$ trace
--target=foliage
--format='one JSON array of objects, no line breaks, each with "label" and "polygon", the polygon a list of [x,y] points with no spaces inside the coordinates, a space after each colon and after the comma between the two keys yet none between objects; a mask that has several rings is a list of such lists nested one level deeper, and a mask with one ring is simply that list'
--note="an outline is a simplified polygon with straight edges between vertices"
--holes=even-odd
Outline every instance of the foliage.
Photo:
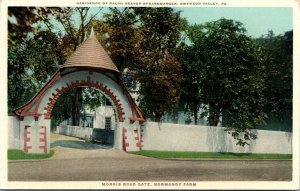
[{"label": "foliage", "polygon": [[266,76],[264,94],[266,98],[266,104],[264,109],[268,116],[267,122],[272,124],[277,123],[277,125],[282,126],[291,127],[292,123],[292,106],[293,84],[293,31],[286,32],[284,35],[275,36],[271,30],[267,35],[257,39],[257,42],[261,44],[264,48],[265,60],[264,64],[266,72]]},{"label": "foliage", "polygon": [[148,61],[158,65],[147,65],[146,68],[148,70],[141,71],[139,79],[141,83],[139,92],[142,97],[141,100],[141,106],[143,110],[148,112],[148,116],[150,117],[154,114],[155,121],[159,121],[166,111],[168,111],[173,108],[177,104],[179,99],[178,92],[179,85],[180,81],[180,65],[178,61],[173,56],[166,55],[166,58],[158,60],[153,58],[148,58]]},{"label": "foliage", "polygon": [[264,87],[264,73],[260,48],[251,38],[246,35],[246,31],[240,22],[224,19],[202,25],[192,25],[187,32],[188,37],[192,43],[187,49],[185,67],[186,71],[185,75],[192,75],[185,78],[192,83],[190,86],[198,86],[193,90],[194,96],[188,103],[192,106],[193,102],[202,103],[206,105],[202,114],[208,116],[209,125],[217,126],[219,122],[221,113],[226,120],[222,123],[231,128],[226,129],[238,140],[237,144],[244,146],[249,139],[256,139],[255,135],[251,130],[264,119],[264,114],[262,110],[264,99],[262,91]]},{"label": "foliage", "polygon": [[26,50],[24,54],[26,55],[27,59],[24,61],[28,68],[27,69],[32,82],[37,85],[37,88],[40,89],[48,81],[50,77],[59,67],[65,60],[61,52],[61,49],[56,46],[60,44],[58,39],[55,34],[49,31],[38,31],[33,38],[26,41]]},{"label": "foliage", "polygon": [[121,71],[125,71],[123,76],[126,83],[130,89],[136,87],[132,84],[139,83],[140,105],[145,114],[149,117],[155,116],[155,120],[159,121],[165,112],[172,109],[178,102],[178,90],[180,79],[180,75],[181,71],[179,62],[175,55],[176,46],[179,40],[181,23],[179,12],[175,12],[170,8],[111,8],[109,13],[104,16],[105,20],[105,26],[100,20],[98,26],[103,27],[109,26],[106,31],[108,36],[104,43],[111,57]]},{"label": "foliage", "polygon": [[131,91],[135,91],[137,82],[136,77],[136,72],[141,66],[139,63],[139,59],[138,53],[139,47],[137,46],[139,42],[139,37],[137,25],[138,20],[136,15],[131,8],[125,7],[127,8],[109,8],[110,12],[105,14],[104,13],[103,21],[98,19],[93,27],[105,35],[98,35],[98,39],[109,53],[111,58],[116,65],[118,69],[122,72],[122,78],[127,88]]},{"label": "foliage", "polygon": [[180,21],[180,13],[170,8],[134,8],[134,11],[139,18],[140,24],[140,29],[139,33],[141,40],[138,45],[139,49],[139,57],[141,68],[138,72],[138,80],[140,83],[140,91],[139,89],[141,104],[141,108],[147,111],[150,117],[153,115],[156,121],[160,121],[165,112],[172,109],[178,102],[179,98],[179,94],[178,90],[181,79],[181,66],[175,55],[176,46],[180,37],[181,22]]},{"label": "foliage", "polygon": [[8,68],[8,113],[11,115],[16,108],[26,103],[26,101],[30,100],[44,84],[64,60],[64,57],[61,55],[59,47],[59,41],[56,35],[49,30],[41,30],[39,23],[43,22],[47,25],[49,25],[49,16],[53,11],[58,12],[62,9],[58,8],[49,8],[27,7],[9,7],[8,12],[9,16],[8,23]]},{"label": "foliage", "polygon": [[201,159],[201,158],[222,159],[239,159],[237,160],[246,159],[255,159],[253,160],[260,159],[292,159],[292,155],[290,154],[266,154],[246,153],[240,153],[220,152],[192,152],[172,151],[157,151],[144,150],[140,151],[134,151],[129,153],[150,157],[159,158],[197,158]]},{"label": "foliage", "polygon": [[[199,63],[194,61],[198,59],[196,54],[193,51],[193,47],[187,46],[186,48],[185,46],[182,55],[182,81],[180,87],[180,104],[183,105],[186,112],[194,117],[194,122],[196,126],[198,119],[198,112],[202,105],[201,90],[200,91],[201,76],[199,76],[201,69],[198,65],[198,64]],[[203,117],[207,114],[203,113],[202,112],[200,117],[204,118]]]},{"label": "foliage", "polygon": [[123,9],[114,8],[110,8],[110,12],[104,15],[104,23],[108,26],[107,31],[108,37],[106,43],[106,47],[109,52],[112,59],[117,66],[120,71],[124,71],[125,68],[132,70],[136,70],[138,67],[138,60],[136,54],[138,47],[136,46],[138,42],[138,30],[136,30],[136,25],[138,21],[136,16],[133,11],[133,10],[127,7]]},{"label": "foliage", "polygon": [[[62,10],[64,11],[57,12],[53,15],[56,20],[59,24],[60,23],[64,30],[60,33],[66,33],[64,37],[68,43],[66,48],[70,49],[69,50],[69,54],[76,50],[79,45],[84,41],[88,31],[90,28],[92,22],[102,9],[99,9],[99,11],[93,14],[90,13],[90,8],[88,7],[79,7],[73,8],[67,7]],[[74,16],[75,15],[78,17],[74,18]]]},{"label": "foliage", "polygon": [[69,103],[72,103],[75,92],[75,89],[71,89],[71,90],[65,93],[60,96],[52,110],[51,117],[54,118],[53,123],[55,120],[55,125],[58,125],[65,120],[70,118],[71,116],[72,104]]},{"label": "foliage", "polygon": [[53,73],[57,70],[59,65],[64,61],[61,55],[59,48],[57,48],[58,40],[55,34],[51,32],[47,31],[38,31],[34,37],[24,41],[23,43],[10,46],[8,50],[8,104],[9,114],[13,113],[13,110],[20,106],[24,104],[36,94],[39,89],[44,85]]},{"label": "foliage", "polygon": [[98,107],[105,104],[106,100],[106,98],[99,90],[92,88],[88,87],[84,87],[86,88],[83,88],[83,99],[82,101],[84,106],[88,107],[89,109],[94,110]]},{"label": "foliage", "polygon": [[44,22],[45,25],[49,27],[50,23],[49,21],[49,17],[52,13],[56,12],[60,12],[63,10],[60,8],[56,8],[34,7],[8,7],[8,16],[9,14],[8,23],[8,39],[9,45],[11,45],[18,44],[23,42],[28,38],[28,34],[35,32],[35,27],[33,27],[33,24],[37,24],[40,21]]},{"label": "foliage", "polygon": [[35,154],[25,153],[21,150],[13,149],[9,149],[7,152],[8,161],[9,160],[19,160],[36,159],[43,159],[52,157],[54,155],[54,151],[52,150],[51,149],[50,153],[44,154]]}]

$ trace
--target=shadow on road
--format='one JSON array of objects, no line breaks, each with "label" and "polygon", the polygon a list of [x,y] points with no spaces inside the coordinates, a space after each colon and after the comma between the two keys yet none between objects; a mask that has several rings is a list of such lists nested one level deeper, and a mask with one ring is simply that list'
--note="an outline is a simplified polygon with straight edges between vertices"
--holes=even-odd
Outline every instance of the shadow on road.
[{"label": "shadow on road", "polygon": [[87,142],[72,140],[58,140],[52,143],[51,143],[50,147],[53,148],[60,146],[61,147],[71,148],[80,149],[88,150],[97,149],[111,149],[112,147],[112,145],[108,145],[98,144]]}]

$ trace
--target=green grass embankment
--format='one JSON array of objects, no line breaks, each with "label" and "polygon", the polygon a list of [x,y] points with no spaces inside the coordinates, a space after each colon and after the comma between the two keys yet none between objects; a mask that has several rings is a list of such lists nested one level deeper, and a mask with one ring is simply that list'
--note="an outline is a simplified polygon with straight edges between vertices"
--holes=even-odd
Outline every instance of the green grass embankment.
[{"label": "green grass embankment", "polygon": [[276,159],[292,159],[292,155],[290,154],[265,154],[245,153],[239,153],[219,152],[200,152],[170,151],[161,151],[141,150],[143,151],[129,152],[132,154],[140,155],[149,157],[166,159],[167,158],[176,158],[197,159],[247,159]]},{"label": "green grass embankment", "polygon": [[44,154],[31,154],[25,153],[21,150],[13,149],[9,149],[7,152],[7,156],[8,160],[18,160],[35,159],[44,159],[49,158],[53,156],[54,152],[55,151],[51,150],[50,153]]}]

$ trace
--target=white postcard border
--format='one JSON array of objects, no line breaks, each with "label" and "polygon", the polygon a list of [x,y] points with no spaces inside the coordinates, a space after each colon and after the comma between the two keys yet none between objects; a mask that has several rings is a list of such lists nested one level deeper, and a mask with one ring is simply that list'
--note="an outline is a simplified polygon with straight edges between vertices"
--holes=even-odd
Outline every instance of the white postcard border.
[{"label": "white postcard border", "polygon": [[[165,3],[178,3],[170,7],[258,7],[293,7],[294,52],[293,73],[294,82],[293,87],[293,181],[205,181],[195,182],[197,186],[167,187],[163,187],[127,186],[122,185],[135,182],[114,182],[123,184],[119,187],[103,186],[101,181],[71,181],[66,182],[62,181],[52,182],[31,182],[7,181],[7,128],[7,53],[7,6],[69,6],[73,7],[78,6],[88,6],[92,7],[107,6],[129,6],[124,3],[132,3],[132,6],[142,6],[140,5],[133,5],[138,2],[143,3],[145,2],[160,3],[164,2],[160,0],[142,0],[138,1],[130,0],[90,0],[64,1],[58,0],[46,1],[24,0],[3,0],[1,3],[1,26],[0,31],[1,39],[1,62],[0,66],[1,76],[0,74],[1,89],[0,102],[1,100],[0,114],[2,123],[0,137],[1,164],[0,169],[0,189],[9,189],[13,188],[26,189],[108,189],[187,189],[191,190],[198,189],[228,189],[232,190],[239,189],[246,189],[250,190],[255,189],[271,189],[275,190],[290,189],[299,189],[299,147],[300,107],[300,62],[300,54],[299,50],[300,40],[300,22],[299,0],[255,0],[251,1],[239,0],[219,0],[215,1],[207,0],[208,1],[200,0],[172,0],[164,1]],[[193,3],[196,5],[181,5],[187,2]],[[119,3],[119,5],[111,5],[110,2]],[[91,4],[83,4],[86,2],[91,2]],[[156,182],[149,182],[153,185]],[[103,183],[109,183],[107,180]],[[82,4],[77,2],[83,2]],[[214,6],[212,3],[216,3]]]}]

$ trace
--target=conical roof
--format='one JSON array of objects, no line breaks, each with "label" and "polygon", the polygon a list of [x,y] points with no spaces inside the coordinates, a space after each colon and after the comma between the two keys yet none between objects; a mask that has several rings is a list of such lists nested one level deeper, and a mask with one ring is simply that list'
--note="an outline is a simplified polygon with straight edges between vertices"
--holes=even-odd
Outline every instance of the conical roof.
[{"label": "conical roof", "polygon": [[116,66],[112,61],[105,50],[104,49],[100,44],[95,35],[93,29],[92,29],[91,33],[88,39],[82,43],[82,44],[67,60],[61,67],[63,68],[72,67],[91,67],[105,69],[113,71],[119,72],[118,68]]}]

